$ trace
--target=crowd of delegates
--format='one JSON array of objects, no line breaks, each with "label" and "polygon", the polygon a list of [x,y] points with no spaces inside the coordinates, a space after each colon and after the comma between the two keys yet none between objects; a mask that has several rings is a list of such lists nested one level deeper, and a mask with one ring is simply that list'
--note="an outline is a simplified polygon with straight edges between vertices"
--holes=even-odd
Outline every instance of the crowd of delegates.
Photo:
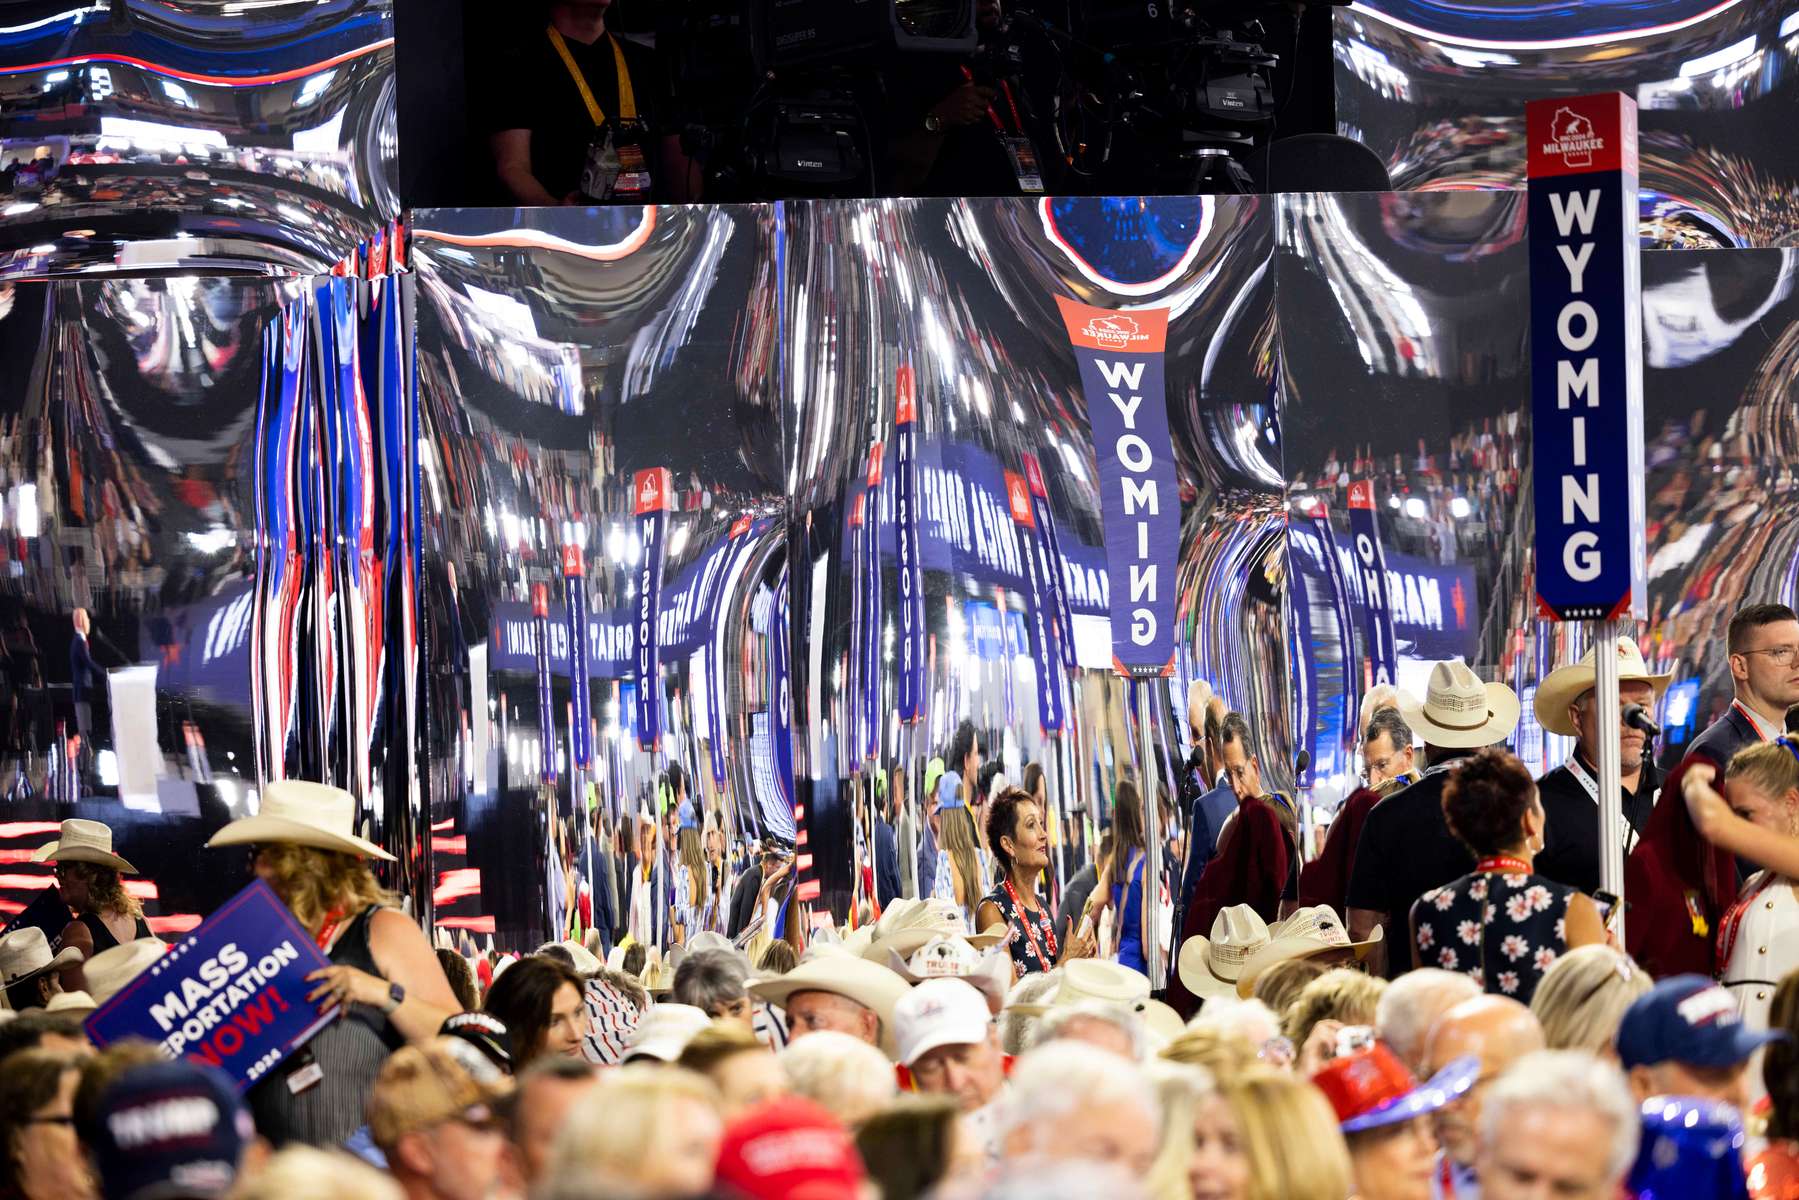
[{"label": "crowd of delegates", "polygon": [[[895,779],[870,834],[869,918],[847,932],[794,920],[781,938],[755,935],[779,901],[787,863],[774,852],[726,887],[674,787],[670,821],[647,820],[629,895],[669,886],[662,924],[605,951],[597,936],[475,962],[432,944],[375,879],[381,848],[355,835],[352,797],[316,783],[270,784],[257,815],[225,826],[210,844],[239,848],[329,959],[307,998],[343,1012],[240,1097],[224,1077],[138,1042],[91,1047],[81,1019],[161,958],[123,879],[135,873],[102,823],[72,819],[35,857],[53,864],[70,919],[55,935],[25,926],[0,938],[0,978],[13,1018],[0,1025],[1,1193],[26,1197],[404,1196],[412,1200],[542,1197],[900,1198],[1066,1195],[1218,1200],[1795,1196],[1799,1182],[1799,948],[1789,914],[1799,873],[1799,743],[1780,731],[1799,694],[1799,616],[1764,604],[1738,613],[1728,632],[1735,701],[1664,781],[1633,728],[1621,734],[1628,946],[1607,930],[1620,899],[1600,893],[1593,658],[1557,670],[1538,687],[1537,720],[1577,742],[1569,762],[1537,781],[1503,748],[1521,715],[1518,698],[1455,662],[1435,666],[1423,699],[1380,691],[1362,709],[1366,787],[1347,799],[1317,856],[1303,866],[1292,801],[1264,790],[1249,726],[1200,685],[1188,697],[1193,748],[1158,845],[1147,845],[1141,792],[1121,774],[1100,856],[1060,889],[1041,771],[1010,787],[965,724],[927,769],[919,807]],[[1628,641],[1620,646],[1621,702],[1652,705],[1666,685]],[[1173,899],[1172,933],[1150,921],[1152,887]],[[1171,979],[1149,978],[1152,939],[1171,950]]]}]

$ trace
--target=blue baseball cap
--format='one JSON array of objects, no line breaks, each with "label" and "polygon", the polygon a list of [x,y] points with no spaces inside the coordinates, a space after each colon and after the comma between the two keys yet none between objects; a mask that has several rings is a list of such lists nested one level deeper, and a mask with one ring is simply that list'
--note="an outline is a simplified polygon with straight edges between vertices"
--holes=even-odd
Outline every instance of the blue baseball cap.
[{"label": "blue baseball cap", "polygon": [[940,810],[965,807],[960,791],[961,777],[959,773],[954,771],[946,771],[941,777],[938,784],[938,806]]},{"label": "blue baseball cap", "polygon": [[1711,980],[1693,973],[1664,979],[1630,1005],[1621,1022],[1615,1042],[1624,1069],[1667,1062],[1703,1067],[1727,1067],[1746,1061],[1758,1048],[1785,1038],[1785,1033],[1754,1030],[1743,1023],[1735,997]]},{"label": "blue baseball cap", "polygon": [[228,1077],[214,1068],[184,1060],[129,1068],[101,1093],[90,1147],[107,1200],[158,1200],[223,1197],[234,1187],[244,1151],[254,1136],[253,1120]]}]

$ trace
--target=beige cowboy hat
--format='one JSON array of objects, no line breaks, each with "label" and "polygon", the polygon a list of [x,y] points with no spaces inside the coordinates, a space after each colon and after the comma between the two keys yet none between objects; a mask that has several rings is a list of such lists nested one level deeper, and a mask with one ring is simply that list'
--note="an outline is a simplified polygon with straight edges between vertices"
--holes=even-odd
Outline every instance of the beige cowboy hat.
[{"label": "beige cowboy hat", "polygon": [[96,953],[84,966],[83,973],[88,992],[98,1004],[103,1004],[153,965],[168,950],[168,945],[156,937],[144,937]]},{"label": "beige cowboy hat", "polygon": [[1195,936],[1183,942],[1177,958],[1177,972],[1181,981],[1196,997],[1210,998],[1234,995],[1245,966],[1252,956],[1271,944],[1270,930],[1263,918],[1248,904],[1239,904],[1222,909],[1214,919],[1210,937]]},{"label": "beige cowboy hat", "polygon": [[933,978],[961,978],[983,994],[996,1014],[1004,1005],[1006,996],[1012,984],[1012,962],[1009,952],[1003,949],[979,950],[962,937],[937,936],[932,939],[906,959],[890,951],[886,965],[911,986]]},{"label": "beige cowboy hat", "polygon": [[[919,900],[902,898],[889,905],[878,922],[874,925],[866,943],[845,938],[845,947],[871,961],[885,965],[891,952],[906,960],[936,937],[960,937],[976,949],[986,949],[1007,939],[1005,926],[996,926],[977,934],[967,934],[958,909],[952,902],[945,900]],[[854,939],[859,930],[849,936]]]},{"label": "beige cowboy hat", "polygon": [[1054,1010],[1086,1002],[1117,1004],[1138,1014],[1151,1038],[1165,1043],[1182,1033],[1184,1023],[1177,1012],[1163,1002],[1152,999],[1150,980],[1143,973],[1109,960],[1082,958],[1068,961],[1060,968],[1060,979],[1055,992],[1046,1003],[1010,1005],[1006,1011],[1028,1016],[1042,1016]]},{"label": "beige cowboy hat", "polygon": [[880,1020],[882,1049],[891,1059],[898,1054],[894,1025],[894,1007],[911,986],[887,967],[841,951],[827,951],[810,958],[785,975],[776,978],[750,982],[747,990],[755,998],[784,1009],[794,993],[820,991],[842,996],[873,1011]]},{"label": "beige cowboy hat", "polygon": [[95,1010],[99,1006],[87,991],[77,990],[72,992],[61,992],[52,997],[44,1006],[44,1010],[47,1014],[66,1013],[85,1015]]},{"label": "beige cowboy hat", "polygon": [[[1582,695],[1596,686],[1595,648],[1590,648],[1577,663],[1554,670],[1539,684],[1534,702],[1534,709],[1539,723],[1550,732],[1566,736],[1579,736],[1579,731],[1568,719],[1567,709]],[[1651,685],[1656,702],[1661,699],[1673,677],[1672,673],[1656,674],[1649,669],[1634,639],[1620,637],[1617,648],[1619,682],[1643,682]]]},{"label": "beige cowboy hat", "polygon": [[265,843],[295,844],[391,862],[396,858],[373,843],[354,834],[357,803],[348,791],[319,783],[282,779],[265,787],[257,815],[231,822],[219,830],[206,845],[210,848]]},{"label": "beige cowboy hat", "polygon": [[39,848],[32,855],[32,862],[83,862],[105,866],[122,873],[137,874],[137,868],[113,852],[113,833],[107,825],[91,820],[71,819],[62,821],[58,839]]},{"label": "beige cowboy hat", "polygon": [[1375,926],[1372,936],[1362,941],[1352,941],[1336,912],[1327,905],[1301,908],[1269,929],[1270,941],[1243,962],[1237,979],[1236,992],[1239,997],[1250,998],[1257,977],[1278,963],[1291,959],[1307,958],[1334,950],[1351,950],[1358,961],[1364,959],[1370,947],[1382,940],[1385,930],[1379,925]]},{"label": "beige cowboy hat", "polygon": [[1423,702],[1401,692],[1397,703],[1402,716],[1426,745],[1449,749],[1475,749],[1504,742],[1517,726],[1522,707],[1515,693],[1503,683],[1483,683],[1465,663],[1455,660],[1433,664]]},{"label": "beige cowboy hat", "polygon": [[79,948],[66,947],[52,956],[44,930],[28,925],[0,938],[0,985],[9,988],[35,979],[51,971],[58,971],[82,962],[85,956]]},{"label": "beige cowboy hat", "polygon": [[600,970],[604,964],[581,943],[571,940],[547,943],[538,949],[540,954],[552,947],[559,947],[569,955],[572,960],[572,969],[583,978],[589,978]]}]

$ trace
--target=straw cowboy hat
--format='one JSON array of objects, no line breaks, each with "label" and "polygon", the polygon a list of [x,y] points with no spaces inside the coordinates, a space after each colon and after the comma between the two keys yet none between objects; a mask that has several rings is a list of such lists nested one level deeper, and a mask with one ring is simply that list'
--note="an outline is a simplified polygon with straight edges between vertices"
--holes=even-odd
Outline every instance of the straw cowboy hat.
[{"label": "straw cowboy hat", "polygon": [[91,820],[71,819],[62,822],[58,839],[39,848],[31,857],[34,862],[83,862],[105,866],[122,873],[137,874],[137,868],[113,852],[113,833],[107,825]]},{"label": "straw cowboy hat", "polygon": [[1129,1009],[1138,1014],[1151,1037],[1164,1043],[1181,1034],[1185,1023],[1169,1005],[1150,998],[1150,981],[1144,974],[1110,960],[1081,958],[1069,961],[1060,968],[1060,980],[1054,994],[1047,1003],[1010,1005],[1006,1011],[1028,1016],[1042,1016],[1054,1010],[1086,1002],[1109,1003]]},{"label": "straw cowboy hat", "polygon": [[775,978],[751,982],[747,990],[755,998],[783,1009],[794,994],[811,991],[826,992],[844,997],[874,1012],[880,1021],[881,1048],[891,1059],[898,1054],[893,1020],[895,1004],[909,991],[909,985],[889,968],[844,952],[825,952],[799,964],[793,971]]},{"label": "straw cowboy hat", "polygon": [[294,844],[391,862],[396,858],[373,843],[354,834],[357,803],[351,794],[342,789],[308,781],[282,780],[270,784],[264,789],[258,815],[231,822],[218,831],[207,844],[209,848],[266,843]]},{"label": "straw cowboy hat", "polygon": [[906,960],[936,937],[960,937],[977,950],[987,948],[1006,940],[1005,926],[997,926],[978,934],[966,934],[959,911],[953,902],[945,900],[923,900],[900,898],[888,905],[881,918],[871,929],[866,944],[845,942],[846,946],[870,961],[886,965],[890,952]]},{"label": "straw cowboy hat", "polygon": [[961,978],[986,996],[995,1015],[1003,1006],[1012,982],[1012,964],[1010,954],[1002,949],[978,950],[962,937],[936,936],[906,959],[890,950],[886,965],[911,986],[933,978]]},{"label": "straw cowboy hat", "polygon": [[1351,950],[1358,961],[1365,958],[1369,948],[1383,939],[1384,929],[1377,923],[1370,938],[1362,941],[1351,941],[1342,921],[1328,905],[1301,908],[1269,929],[1269,942],[1243,962],[1235,988],[1239,997],[1250,998],[1257,977],[1278,963],[1291,959],[1307,958],[1334,950]]},{"label": "straw cowboy hat", "polygon": [[[1540,724],[1550,732],[1566,736],[1579,736],[1579,730],[1568,719],[1568,707],[1596,686],[1595,648],[1590,648],[1577,663],[1554,670],[1539,684],[1534,703],[1535,713]],[[1636,643],[1627,636],[1618,639],[1617,653],[1619,682],[1644,682],[1652,687],[1655,701],[1659,702],[1673,677],[1671,673],[1657,674],[1649,669]]]},{"label": "straw cowboy hat", "polygon": [[1248,904],[1239,904],[1222,909],[1214,919],[1210,937],[1194,936],[1184,941],[1177,958],[1177,970],[1180,980],[1196,997],[1208,998],[1235,995],[1244,968],[1252,956],[1271,944],[1270,930],[1263,918]]},{"label": "straw cowboy hat", "polygon": [[9,988],[35,979],[51,971],[58,971],[82,962],[85,956],[77,947],[66,947],[52,957],[44,930],[28,925],[0,938],[0,985]]},{"label": "straw cowboy hat", "polygon": [[95,1010],[99,1006],[87,991],[77,990],[72,992],[61,992],[52,997],[44,1006],[44,1010],[47,1014],[66,1013],[75,1013],[83,1016]]},{"label": "straw cowboy hat", "polygon": [[89,993],[97,1003],[104,1003],[150,967],[167,951],[168,945],[156,937],[144,937],[96,953],[84,966],[83,973]]},{"label": "straw cowboy hat", "polygon": [[1483,683],[1465,663],[1454,660],[1433,664],[1423,702],[1403,693],[1398,697],[1400,714],[1427,745],[1448,749],[1475,749],[1503,742],[1516,728],[1522,707],[1515,693],[1503,683]]}]

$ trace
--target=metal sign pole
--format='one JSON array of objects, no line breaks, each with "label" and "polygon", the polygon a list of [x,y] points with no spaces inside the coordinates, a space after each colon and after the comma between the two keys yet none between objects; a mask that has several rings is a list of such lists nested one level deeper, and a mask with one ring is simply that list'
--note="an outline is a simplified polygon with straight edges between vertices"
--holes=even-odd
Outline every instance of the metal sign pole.
[{"label": "metal sign pole", "polygon": [[[1593,649],[1595,669],[1595,702],[1598,713],[1597,747],[1601,860],[1601,888],[1621,898],[1624,890],[1624,816],[1622,810],[1620,747],[1622,725],[1619,692],[1618,652],[1620,621],[1596,622]],[[1625,935],[1625,912],[1619,911],[1612,926],[1621,944]]]},{"label": "metal sign pole", "polygon": [[1142,940],[1146,973],[1151,982],[1164,978],[1160,939],[1161,826],[1158,795],[1159,773],[1157,769],[1151,724],[1151,693],[1153,685],[1149,680],[1133,680],[1131,684],[1135,692],[1140,751],[1140,790],[1142,798],[1145,851],[1142,906],[1145,934]]}]

